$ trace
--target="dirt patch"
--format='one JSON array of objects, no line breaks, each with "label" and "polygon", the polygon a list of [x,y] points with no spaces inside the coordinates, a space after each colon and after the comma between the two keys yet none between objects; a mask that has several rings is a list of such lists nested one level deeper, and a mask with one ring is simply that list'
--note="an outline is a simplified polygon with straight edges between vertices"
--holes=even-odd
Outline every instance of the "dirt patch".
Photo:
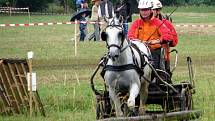
[{"label": "dirt patch", "polygon": [[[176,30],[179,34],[186,34],[197,35],[201,34],[202,35],[215,35],[215,24],[199,24],[187,23],[185,24],[179,24],[182,25],[188,25],[186,26],[175,26]],[[207,26],[209,25],[213,25],[213,27]],[[196,26],[191,26],[194,25]]]}]

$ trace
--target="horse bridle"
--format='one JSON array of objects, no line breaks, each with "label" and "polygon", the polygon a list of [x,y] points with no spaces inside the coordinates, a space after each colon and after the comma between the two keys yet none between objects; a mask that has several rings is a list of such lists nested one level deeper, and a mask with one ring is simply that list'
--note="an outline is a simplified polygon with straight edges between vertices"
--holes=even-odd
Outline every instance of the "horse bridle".
[{"label": "horse bridle", "polygon": [[106,36],[106,29],[109,27],[116,27],[118,29],[122,30],[122,31],[121,35],[122,33],[121,44],[120,45],[114,44],[112,44],[108,45],[107,38],[102,37],[103,40],[106,41],[106,45],[109,50],[111,47],[115,47],[121,50],[120,51],[121,53],[123,49],[124,52],[125,48],[122,49],[123,45],[125,39],[123,31],[123,27],[120,25],[109,25],[103,30],[102,35],[102,36]]}]

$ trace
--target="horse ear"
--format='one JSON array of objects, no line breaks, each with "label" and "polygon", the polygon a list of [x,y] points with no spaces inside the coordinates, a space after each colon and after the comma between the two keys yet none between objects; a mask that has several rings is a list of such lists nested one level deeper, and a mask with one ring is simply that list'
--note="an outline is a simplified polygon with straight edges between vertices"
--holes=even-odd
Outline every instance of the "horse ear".
[{"label": "horse ear", "polygon": [[121,25],[123,25],[124,20],[122,16],[120,14],[119,19],[120,26]]},{"label": "horse ear", "polygon": [[103,31],[101,34],[101,37],[103,41],[106,41],[107,40],[107,36],[106,32]]},{"label": "horse ear", "polygon": [[109,23],[109,19],[108,18],[104,16],[104,20],[108,25]]}]

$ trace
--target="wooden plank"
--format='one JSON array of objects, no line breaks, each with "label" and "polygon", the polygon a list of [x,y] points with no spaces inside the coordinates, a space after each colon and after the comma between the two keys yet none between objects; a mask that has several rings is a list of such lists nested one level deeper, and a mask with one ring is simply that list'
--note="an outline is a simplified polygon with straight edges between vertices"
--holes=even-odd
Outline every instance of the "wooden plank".
[{"label": "wooden plank", "polygon": [[20,70],[22,71],[25,76],[22,80],[23,80],[23,85],[25,86],[26,92],[28,96],[28,112],[29,110],[28,115],[30,112],[30,102],[29,104],[30,100],[28,89],[27,78],[26,76],[28,71],[29,71],[27,61],[24,63],[20,63]]},{"label": "wooden plank", "polygon": [[3,87],[2,88],[2,83],[0,81],[0,93],[1,99],[3,103],[6,107],[9,107],[10,105],[10,103],[6,95]]},{"label": "wooden plank", "polygon": [[32,100],[33,96],[31,95],[33,95],[32,88],[32,59],[31,57],[28,61],[28,65],[30,76],[29,82],[30,88],[29,94],[29,98],[30,102],[29,100],[30,110],[30,117],[32,117],[32,113],[33,111],[32,112],[33,108],[32,105],[33,107],[33,101],[32,103],[33,99]]},{"label": "wooden plank", "polygon": [[12,76],[12,78],[11,78],[13,81],[17,90],[18,94],[19,95],[15,95],[18,96],[20,99],[19,106],[22,106],[20,107],[21,111],[27,111],[27,108],[25,104],[24,97],[24,91],[22,91],[21,87],[22,89],[21,83],[17,83],[20,81],[16,78],[15,74],[16,76],[15,71],[16,69],[15,68],[12,64],[8,63],[7,62],[9,69],[10,73]]},{"label": "wooden plank", "polygon": [[32,101],[33,99],[32,103],[34,110],[38,111],[39,112],[40,112],[39,105],[37,100],[33,92],[32,93]]},{"label": "wooden plank", "polygon": [[10,104],[9,100],[5,91],[6,91],[4,87],[4,85],[1,80],[2,80],[2,77],[0,73],[0,91],[2,94],[2,99],[7,106],[10,106]]},{"label": "wooden plank", "polygon": [[[5,94],[1,94],[3,95],[7,95],[8,93],[6,89],[5,91],[6,88],[4,83],[3,82],[3,78],[1,74],[1,70],[0,72],[0,87],[1,85],[0,89],[1,87],[0,91],[2,91],[2,93],[7,93]],[[6,105],[9,106],[10,106],[10,103],[8,99],[7,98],[9,97],[5,96],[4,97],[6,101]],[[2,64],[3,60],[2,61],[1,59],[0,64]],[[0,69],[1,69],[1,68],[0,67]],[[3,97],[2,96],[2,98],[3,98]]]},{"label": "wooden plank", "polygon": [[27,75],[27,72],[29,72],[28,65],[23,63],[20,64],[23,70],[25,75]]},{"label": "wooden plank", "polygon": [[12,88],[12,84],[11,79],[9,76],[10,76],[7,68],[5,65],[2,65],[3,69],[6,79],[5,81],[7,81],[9,85],[10,86],[6,88],[10,89],[12,94],[13,100],[9,99],[14,103],[16,104],[14,106],[17,113],[21,113],[21,112],[19,105],[18,101],[19,103],[19,101],[17,97],[16,96],[15,90],[16,89]]},{"label": "wooden plank", "polygon": [[[14,107],[16,104],[13,102],[11,102],[11,99],[13,99],[12,92],[10,88],[9,89],[9,85],[7,81],[4,80],[8,80],[7,79],[3,70],[3,66],[1,63],[0,68],[0,77],[2,85],[7,96],[6,97],[9,101],[9,107]],[[14,115],[15,113],[15,112],[13,109],[11,110]]]},{"label": "wooden plank", "polygon": [[38,106],[40,111],[43,116],[46,116],[45,111],[43,107],[43,105],[41,101],[40,97],[38,93],[38,92],[37,90],[35,96],[38,102]]},{"label": "wooden plank", "polygon": [[[28,98],[29,104],[32,103],[32,109],[33,107],[35,111],[36,110],[40,111],[38,110],[39,108],[37,100],[33,94],[33,92],[31,98],[28,94]],[[27,68],[29,64],[27,62],[27,65],[21,64],[22,69],[25,74],[27,75],[27,73],[29,70],[29,68]],[[24,79],[27,85],[27,79],[26,81],[27,78]],[[32,101],[31,103],[30,101],[30,97]],[[29,93],[30,95],[30,90]],[[31,112],[31,111],[30,110],[30,112]],[[31,115],[32,115],[32,114],[31,113]]]},{"label": "wooden plank", "polygon": [[8,107],[7,101],[4,99],[6,99],[3,93],[4,93],[4,91],[1,86],[0,84],[0,114],[2,114],[6,112],[4,111],[6,107]]},{"label": "wooden plank", "polygon": [[23,72],[22,68],[20,64],[19,65],[15,64],[15,67],[18,74],[17,75],[22,86],[23,91],[27,99],[28,99],[27,85],[26,84],[24,81],[24,80],[26,77],[24,71]]},{"label": "wooden plank", "polygon": [[199,117],[202,115],[202,111],[198,110],[191,110],[189,111],[183,111],[167,113],[157,114],[147,114],[143,116],[127,117],[121,117],[109,118],[98,120],[101,121],[161,121],[166,120],[170,121],[175,120],[188,120],[201,118]]},{"label": "wooden plank", "polygon": [[27,78],[26,77],[24,71],[22,69],[21,64],[17,64],[15,63],[14,65],[16,69],[17,73],[16,77],[17,77],[22,87],[22,90],[24,94],[23,95],[25,103],[26,109],[27,107],[27,112],[29,112],[29,102],[28,104],[29,100],[29,96],[28,95],[26,82],[23,81]]},{"label": "wooden plank", "polygon": [[12,110],[11,107],[6,107],[0,110],[0,114],[7,115],[11,115],[12,114],[11,111]]},{"label": "wooden plank", "polygon": [[[13,113],[14,115],[17,113],[24,113],[28,112],[29,114],[29,95],[27,82],[27,78],[26,77],[28,71],[29,73],[29,66],[26,59],[25,60],[9,59],[5,59],[3,62],[1,58],[0,61],[0,87],[0,102],[3,102],[4,104],[4,108],[0,107],[0,114],[1,112],[4,114],[9,114]],[[32,94],[32,101],[33,111],[36,113],[40,111],[43,116],[45,116],[45,111],[37,91]],[[27,109],[27,111],[23,110],[21,109]],[[8,101],[6,100],[4,99],[8,99]]]}]

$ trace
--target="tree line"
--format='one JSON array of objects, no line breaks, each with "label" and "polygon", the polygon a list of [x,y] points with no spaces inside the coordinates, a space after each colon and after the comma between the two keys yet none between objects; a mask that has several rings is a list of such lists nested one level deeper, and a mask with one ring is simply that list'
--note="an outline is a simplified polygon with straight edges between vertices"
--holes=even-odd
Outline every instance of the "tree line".
[{"label": "tree line", "polygon": [[[68,12],[71,9],[75,9],[75,1],[77,0],[0,0],[0,6],[5,7],[29,7],[30,9],[30,11],[38,11],[42,9],[47,9],[49,3],[53,3],[58,5],[63,6],[64,10],[64,12]],[[162,4],[168,6],[176,6],[193,5],[198,5],[196,6],[203,5],[208,5],[210,6],[215,5],[215,0],[161,0]],[[131,6],[137,6],[137,2],[133,2],[139,0],[128,0],[126,1],[130,2]],[[112,1],[115,5],[115,3],[119,1],[120,0],[109,0]],[[91,5],[91,0],[87,0],[89,4],[90,7]]]}]

